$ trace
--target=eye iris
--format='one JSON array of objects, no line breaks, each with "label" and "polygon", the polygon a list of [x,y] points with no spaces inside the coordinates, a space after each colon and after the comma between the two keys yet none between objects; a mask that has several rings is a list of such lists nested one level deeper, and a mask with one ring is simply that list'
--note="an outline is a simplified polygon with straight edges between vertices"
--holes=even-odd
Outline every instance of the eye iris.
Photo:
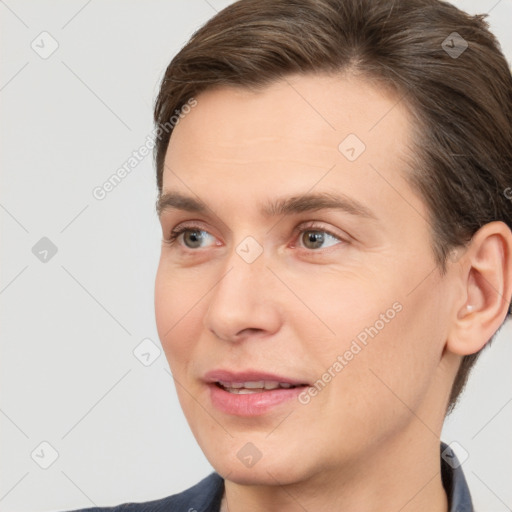
[{"label": "eye iris", "polygon": [[303,239],[304,245],[308,248],[317,248],[321,247],[324,242],[324,233],[317,231],[306,231],[303,235]]},{"label": "eye iris", "polygon": [[189,230],[184,233],[184,241],[187,246],[191,248],[195,248],[200,247],[201,242],[204,238],[204,232],[199,230]]}]

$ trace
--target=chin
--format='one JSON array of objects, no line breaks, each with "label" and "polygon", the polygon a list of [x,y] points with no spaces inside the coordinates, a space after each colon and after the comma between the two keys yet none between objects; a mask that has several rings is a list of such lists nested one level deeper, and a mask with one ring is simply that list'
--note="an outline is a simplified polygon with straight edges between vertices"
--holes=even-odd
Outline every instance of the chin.
[{"label": "chin", "polygon": [[223,478],[240,485],[262,485],[266,486],[287,485],[297,482],[300,479],[297,479],[288,471],[283,468],[273,468],[269,469],[265,467],[260,467],[258,470],[256,467],[250,468],[233,467],[233,465],[226,465],[216,470]]},{"label": "chin", "polygon": [[307,468],[298,464],[296,454],[292,454],[288,457],[274,453],[271,458],[267,458],[263,457],[251,466],[246,466],[240,461],[238,457],[228,458],[219,454],[211,456],[211,452],[207,458],[218,474],[230,481],[240,485],[289,485],[307,479]]}]

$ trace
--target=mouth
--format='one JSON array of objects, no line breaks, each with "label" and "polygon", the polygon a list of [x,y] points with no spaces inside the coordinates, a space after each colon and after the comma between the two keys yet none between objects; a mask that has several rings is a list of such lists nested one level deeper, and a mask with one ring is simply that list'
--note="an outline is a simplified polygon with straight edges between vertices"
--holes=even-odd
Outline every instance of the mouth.
[{"label": "mouth", "polygon": [[216,370],[205,374],[204,380],[210,392],[209,396],[212,406],[224,413],[229,415],[250,417],[264,415],[270,413],[276,408],[280,410],[284,407],[292,407],[298,403],[297,397],[309,384],[300,380],[274,374],[253,371],[239,372],[234,372],[222,370]]},{"label": "mouth", "polygon": [[288,382],[268,381],[255,381],[239,382],[217,381],[215,385],[227,392],[235,394],[247,394],[262,393],[268,391],[279,389],[293,389],[299,387],[305,387],[305,384],[294,385]]}]

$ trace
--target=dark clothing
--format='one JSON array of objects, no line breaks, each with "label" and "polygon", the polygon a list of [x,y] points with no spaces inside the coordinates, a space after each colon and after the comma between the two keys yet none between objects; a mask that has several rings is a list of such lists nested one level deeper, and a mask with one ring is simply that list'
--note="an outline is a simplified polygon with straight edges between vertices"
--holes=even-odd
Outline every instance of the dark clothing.
[{"label": "dark clothing", "polygon": [[[84,509],[76,512],[219,512],[224,489],[224,481],[222,477],[214,472],[192,487],[182,492],[162,499],[141,503],[127,503],[113,507]],[[450,506],[450,512],[474,512],[470,493],[461,467],[453,451],[443,443],[441,447],[441,472],[443,485],[447,494]]]}]

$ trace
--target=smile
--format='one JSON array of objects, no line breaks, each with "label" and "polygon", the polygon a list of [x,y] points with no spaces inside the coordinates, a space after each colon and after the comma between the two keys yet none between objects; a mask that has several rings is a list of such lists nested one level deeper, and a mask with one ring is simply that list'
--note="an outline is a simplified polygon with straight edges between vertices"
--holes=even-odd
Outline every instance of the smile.
[{"label": "smile", "polygon": [[288,389],[298,387],[289,383],[273,381],[260,381],[238,382],[234,382],[218,381],[216,384],[221,388],[231,393],[238,394],[246,394],[259,393],[271,390],[280,389]]}]

